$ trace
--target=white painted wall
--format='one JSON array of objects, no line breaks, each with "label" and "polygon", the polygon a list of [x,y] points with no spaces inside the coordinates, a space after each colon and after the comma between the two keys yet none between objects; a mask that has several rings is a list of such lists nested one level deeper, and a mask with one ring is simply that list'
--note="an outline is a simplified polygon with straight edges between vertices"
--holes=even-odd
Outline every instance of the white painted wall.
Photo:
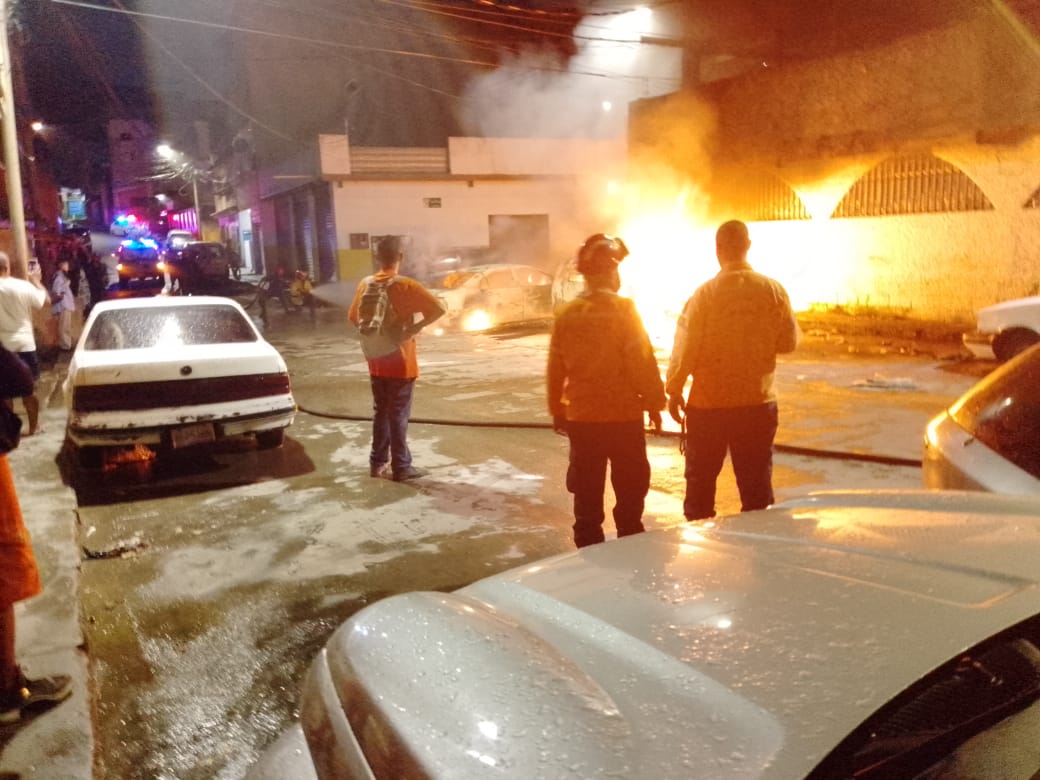
[{"label": "white painted wall", "polygon": [[[553,270],[561,258],[555,254],[576,245],[588,234],[611,229],[612,225],[603,225],[596,215],[601,203],[591,203],[583,193],[586,184],[573,178],[514,180],[366,181],[345,181],[332,186],[338,248],[348,248],[350,233],[367,233],[371,235],[404,235],[410,237],[409,266],[416,273],[441,250],[461,246],[486,247],[489,243],[489,215],[549,215],[550,239],[555,256],[546,258],[542,268]],[[440,208],[427,208],[425,201],[432,198],[440,199]]]},{"label": "white painted wall", "polygon": [[450,173],[458,175],[500,174],[505,175],[617,175],[624,170],[627,147],[624,137],[610,140],[530,138],[466,138],[449,138]]},{"label": "white painted wall", "polygon": [[826,218],[848,187],[882,157],[834,161],[829,170],[799,171],[796,165],[782,171],[816,216],[812,221],[758,223],[752,226],[753,242],[752,259],[759,268],[784,282],[797,305],[822,304],[903,309],[914,316],[945,319],[972,319],[977,308],[1012,298],[1040,293],[1040,209],[1024,209],[1023,205],[1040,184],[1040,136],[1015,145],[981,146],[969,141],[934,146],[933,154],[957,166],[980,187],[995,207],[990,211],[965,212],[840,219]]},{"label": "white painted wall", "polygon": [[[331,181],[338,248],[342,251],[350,247],[350,233],[366,233],[372,236],[392,234],[408,236],[411,242],[406,257],[410,272],[419,274],[440,251],[456,247],[488,247],[490,215],[548,215],[550,254],[539,265],[549,272],[591,233],[614,231],[617,217],[606,208],[608,183],[623,174],[626,154],[623,141],[580,141],[557,139],[449,139],[449,173],[394,171],[381,180],[370,175],[352,177],[345,137],[322,136],[320,142],[323,173]],[[430,208],[431,199],[439,201],[439,207]]]}]

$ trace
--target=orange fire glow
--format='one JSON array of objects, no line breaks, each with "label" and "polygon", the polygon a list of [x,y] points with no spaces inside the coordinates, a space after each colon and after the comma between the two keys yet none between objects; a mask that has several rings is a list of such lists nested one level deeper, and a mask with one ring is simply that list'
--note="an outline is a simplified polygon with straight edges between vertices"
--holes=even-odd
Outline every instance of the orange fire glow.
[{"label": "orange fire glow", "polygon": [[714,275],[718,268],[713,255],[700,249],[711,246],[712,229],[693,215],[690,208],[692,189],[686,188],[676,194],[664,195],[653,193],[641,199],[645,205],[633,210],[619,225],[618,232],[629,248],[631,255],[620,267],[622,283],[621,294],[634,300],[653,344],[659,348],[671,348],[676,322],[684,304],[698,284]]},{"label": "orange fire glow", "polygon": [[[626,217],[621,219],[616,230],[628,246],[632,254],[621,266],[622,294],[634,299],[655,348],[671,348],[676,322],[684,304],[696,287],[719,272],[713,241],[717,223],[708,217],[702,194],[691,185],[669,192],[655,192],[651,186],[636,192],[626,184]],[[831,235],[836,226],[828,219],[813,219],[801,221],[749,222],[752,246],[747,259],[756,270],[782,282],[796,311],[805,311],[815,305],[847,301],[855,298],[857,263],[845,240]]]}]

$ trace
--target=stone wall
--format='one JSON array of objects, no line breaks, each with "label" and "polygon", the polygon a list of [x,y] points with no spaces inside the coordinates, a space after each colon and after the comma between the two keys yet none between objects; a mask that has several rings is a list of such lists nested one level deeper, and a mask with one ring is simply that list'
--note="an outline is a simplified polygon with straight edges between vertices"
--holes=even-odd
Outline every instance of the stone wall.
[{"label": "stone wall", "polygon": [[966,134],[999,135],[1013,128],[1040,127],[1040,50],[1025,41],[984,2],[970,19],[908,37],[881,48],[848,53],[830,58],[765,68],[707,87],[704,91],[718,111],[718,152],[726,158],[770,160],[778,162],[846,156],[894,149],[932,139],[945,139]]},{"label": "stone wall", "polygon": [[[752,263],[787,285],[797,306],[817,304],[883,308],[921,317],[963,319],[983,305],[1040,292],[1040,208],[1025,206],[1040,186],[1040,45],[1028,42],[985,2],[968,18],[903,38],[886,46],[761,69],[702,88],[697,95],[715,110],[711,124],[697,111],[677,119],[691,127],[710,127],[711,166],[684,166],[683,174],[709,194],[712,220],[747,217],[723,198],[723,182],[755,177],[780,179],[806,204],[811,220],[752,222]],[[957,167],[979,187],[993,206],[992,210],[841,218],[830,217],[841,197],[873,167],[890,156],[928,153]],[[643,145],[665,102],[658,100],[634,111],[632,136]]]}]

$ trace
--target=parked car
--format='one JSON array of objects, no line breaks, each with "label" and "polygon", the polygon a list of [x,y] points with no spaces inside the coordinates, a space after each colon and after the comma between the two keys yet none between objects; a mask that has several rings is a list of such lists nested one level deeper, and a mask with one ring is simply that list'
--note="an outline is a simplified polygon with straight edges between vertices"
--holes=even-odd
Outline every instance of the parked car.
[{"label": "parked car", "polygon": [[165,255],[175,251],[183,249],[187,244],[196,240],[195,236],[191,231],[179,229],[172,229],[167,232],[162,244],[162,250]]},{"label": "parked car", "polygon": [[276,349],[264,339],[242,307],[230,298],[198,296],[187,298],[154,297],[103,301],[92,309],[69,364],[63,389],[67,415],[66,437],[78,452],[82,465],[96,465],[103,460],[106,448],[145,445],[150,447],[178,449],[245,434],[254,435],[260,448],[281,446],[286,428],[294,421],[295,405],[286,364]]},{"label": "parked car", "polygon": [[112,221],[109,231],[111,235],[119,237],[131,237],[140,236],[147,233],[148,229],[147,221],[139,219],[135,214],[119,214]]},{"label": "parked car", "polygon": [[234,271],[232,257],[226,248],[220,243],[192,241],[170,250],[166,254],[167,285],[177,284],[182,294],[205,292],[226,283],[232,276]]},{"label": "parked car", "polygon": [[1032,296],[1003,302],[978,310],[976,331],[963,334],[963,343],[976,357],[1004,361],[1008,360],[1032,345],[1040,342],[1040,296]]},{"label": "parked car", "polygon": [[157,281],[163,279],[165,267],[159,252],[158,244],[151,238],[124,239],[116,251],[116,265],[118,276],[118,284],[121,289],[128,289],[131,282],[140,281]]},{"label": "parked car", "polygon": [[489,264],[474,267],[447,274],[432,291],[446,307],[447,313],[439,324],[442,328],[470,331],[478,331],[519,323],[551,320],[553,314],[551,297],[552,275],[532,266],[513,264]]},{"label": "parked car", "polygon": [[931,420],[926,429],[922,472],[925,486],[930,488],[987,490],[997,492],[1040,495],[1040,345],[1035,345],[983,378],[949,408]]},{"label": "parked car", "polygon": [[[302,688],[299,724],[288,730],[247,777],[339,778],[462,777],[775,778],[1035,777],[1040,765],[1040,502],[1035,498],[951,491],[857,491],[814,494],[764,510],[625,537],[492,576],[451,593],[418,592],[391,596],[366,607],[342,624],[314,660]],[[998,772],[1015,755],[1015,773]]]},{"label": "parked car", "polygon": [[92,236],[91,231],[88,225],[82,222],[72,222],[63,226],[62,231],[63,235],[75,237],[80,244],[90,253],[92,250]]}]

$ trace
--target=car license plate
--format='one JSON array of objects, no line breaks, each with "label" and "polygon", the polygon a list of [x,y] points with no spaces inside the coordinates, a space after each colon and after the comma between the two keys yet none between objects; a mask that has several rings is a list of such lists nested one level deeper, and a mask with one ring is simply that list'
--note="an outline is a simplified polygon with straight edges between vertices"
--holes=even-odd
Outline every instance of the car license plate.
[{"label": "car license plate", "polygon": [[177,428],[171,430],[171,443],[174,448],[180,448],[202,443],[206,443],[215,441],[215,430],[213,424],[208,422],[189,425]]}]

